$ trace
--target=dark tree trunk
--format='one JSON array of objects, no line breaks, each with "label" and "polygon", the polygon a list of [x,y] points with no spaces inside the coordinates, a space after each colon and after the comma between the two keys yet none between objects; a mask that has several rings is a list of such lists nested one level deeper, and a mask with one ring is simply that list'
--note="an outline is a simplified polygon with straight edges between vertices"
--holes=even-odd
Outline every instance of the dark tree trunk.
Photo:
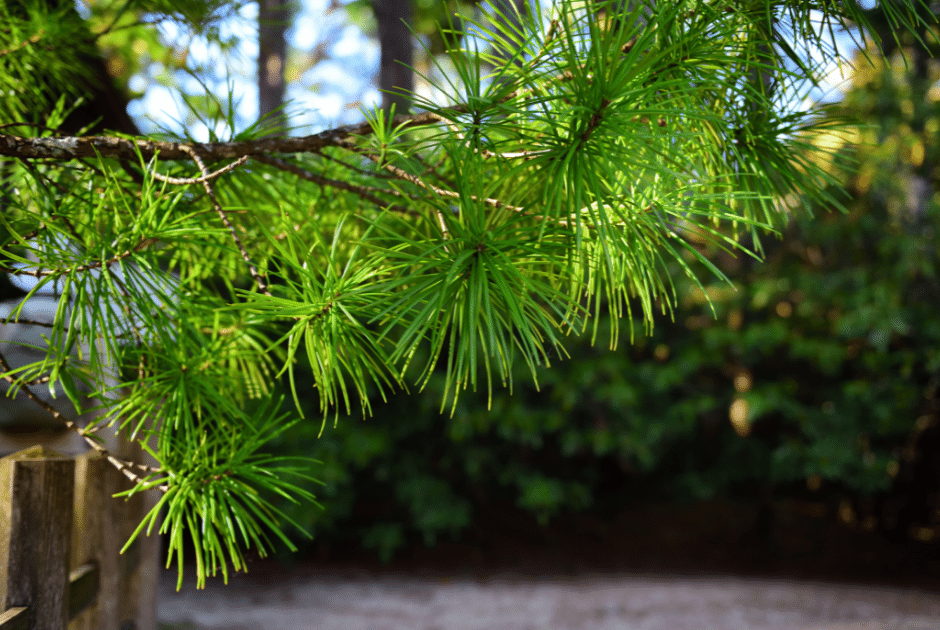
[{"label": "dark tree trunk", "polygon": [[130,135],[141,135],[139,128],[127,112],[129,101],[127,94],[116,84],[115,80],[109,73],[101,56],[97,55],[88,57],[80,62],[90,71],[92,77],[85,89],[86,99],[64,122],[59,129],[63,133],[77,135],[81,129],[87,129],[86,133],[93,135],[103,133],[107,130],[116,131]]},{"label": "dark tree trunk", "polygon": [[406,112],[410,104],[409,94],[414,88],[413,72],[411,68],[413,64],[413,49],[412,34],[410,29],[412,22],[412,8],[409,0],[373,0],[373,8],[378,27],[378,34],[381,51],[379,86],[383,93],[383,109],[389,111],[393,103],[398,113]]},{"label": "dark tree trunk", "polygon": [[[38,80],[50,87],[44,96],[45,103],[36,103],[37,121],[44,122],[56,101],[64,93],[84,96],[84,101],[70,113],[58,128],[59,132],[66,135],[77,135],[81,133],[95,135],[113,131],[136,136],[141,135],[139,128],[127,112],[129,98],[109,72],[101,54],[92,44],[93,38],[84,26],[84,21],[74,8],[74,2],[70,3],[66,0],[51,0],[47,3],[50,9],[63,9],[63,20],[73,21],[78,26],[82,41],[76,41],[74,47],[59,52],[69,59],[70,68],[81,68],[67,82],[51,80],[42,76],[42,68],[37,68]],[[0,302],[23,298],[27,293],[13,285],[6,274],[0,274]],[[0,214],[7,211],[8,195],[14,194],[6,180],[6,167],[0,164]],[[20,2],[8,2],[7,9],[14,18],[28,19],[28,7]],[[133,176],[139,176],[134,168],[122,161],[122,165]],[[7,256],[0,256],[0,265],[11,266],[12,262]],[[5,229],[0,229],[0,239],[5,240],[9,235]],[[21,131],[14,127],[13,133]]]},{"label": "dark tree trunk", "polygon": [[[40,78],[49,88],[48,108],[49,110],[63,92],[84,95],[84,102],[72,111],[59,128],[62,133],[76,135],[83,130],[88,134],[99,134],[109,130],[132,135],[140,135],[139,129],[127,112],[129,98],[108,71],[104,59],[94,44],[94,39],[70,0],[49,0],[45,3],[49,9],[62,11],[62,19],[75,24],[80,35],[74,46],[59,52],[63,57],[68,59],[68,68],[82,68],[63,84],[61,79],[57,82]],[[7,3],[7,8],[11,15],[25,20],[29,18],[29,3],[13,0]]]},{"label": "dark tree trunk", "polygon": [[[285,84],[284,77],[287,49],[285,34],[290,22],[291,10],[286,0],[259,0],[258,33],[259,52],[258,67],[259,118],[269,115],[284,104],[285,94]],[[282,127],[287,122],[282,111],[264,123],[269,128]]]},{"label": "dark tree trunk", "polygon": [[[500,13],[502,17],[500,27],[507,34],[515,34],[522,30],[522,26],[529,13],[528,0],[494,0],[493,3]],[[498,44],[495,47],[495,53],[507,63],[517,52],[518,46],[510,42],[506,42],[502,45]]]}]

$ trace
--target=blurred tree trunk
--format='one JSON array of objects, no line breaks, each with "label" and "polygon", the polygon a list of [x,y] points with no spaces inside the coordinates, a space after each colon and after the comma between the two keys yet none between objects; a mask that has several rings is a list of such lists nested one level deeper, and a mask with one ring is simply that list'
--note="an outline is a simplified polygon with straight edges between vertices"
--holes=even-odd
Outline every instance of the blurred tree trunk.
[{"label": "blurred tree trunk", "polygon": [[410,105],[410,100],[405,92],[411,92],[414,88],[413,67],[412,16],[411,0],[373,0],[373,8],[378,28],[378,34],[381,52],[379,85],[383,95],[383,109],[388,112],[394,103],[397,112],[404,113]]},{"label": "blurred tree trunk", "polygon": [[[493,5],[498,11],[501,17],[500,24],[504,32],[516,34],[522,30],[524,20],[529,16],[529,11],[528,0],[493,0]],[[495,46],[495,53],[507,63],[516,53],[518,46],[514,45],[510,42],[506,42],[504,46]]]},{"label": "blurred tree trunk", "polygon": [[141,135],[141,131],[128,113],[129,98],[122,88],[118,86],[106,67],[105,60],[99,55],[85,57],[81,62],[91,74],[86,89],[86,99],[65,121],[59,129],[61,132],[77,134],[81,129],[87,128],[87,133],[94,135],[109,130],[115,130],[128,135]]},{"label": "blurred tree trunk", "polygon": [[[62,19],[68,21],[81,33],[80,40],[66,51],[61,51],[63,58],[68,58],[73,77],[66,84],[46,79],[39,79],[50,87],[48,106],[42,114],[48,113],[60,95],[66,92],[80,92],[85,100],[74,109],[59,128],[60,132],[75,135],[84,130],[86,134],[98,134],[111,130],[131,135],[141,135],[139,129],[127,112],[129,99],[122,86],[118,85],[108,70],[106,61],[94,44],[94,39],[88,30],[83,19],[75,9],[75,3],[69,0],[47,0],[46,5],[51,11],[61,11]],[[28,14],[30,9],[27,3],[17,0],[8,0],[7,7],[11,14]],[[37,68],[37,72],[42,76],[43,68]]]},{"label": "blurred tree trunk", "polygon": [[[925,125],[933,104],[927,94],[934,84],[931,74],[930,60],[936,61],[939,46],[934,35],[923,28],[918,28],[918,35],[933,46],[931,51],[917,45],[906,47],[905,52],[909,63],[907,81],[910,88],[913,111],[909,119],[909,124],[913,133],[923,137],[925,133]],[[939,184],[935,175],[935,162],[930,151],[926,151],[920,164],[911,165],[911,171],[908,175],[906,206],[912,220],[912,228],[918,230],[926,228],[921,223],[927,215],[927,206]],[[891,23],[881,7],[872,10],[872,15],[876,18],[883,44],[885,57],[889,58],[897,49],[897,43],[894,39],[891,30]],[[937,10],[921,6],[920,11],[923,17],[929,18],[937,15]],[[884,117],[895,104],[886,103],[882,107]]]},{"label": "blurred tree trunk", "polygon": [[[48,5],[51,10],[62,9],[64,18],[82,26],[83,42],[79,42],[62,55],[69,56],[71,67],[75,70],[73,79],[67,87],[54,81],[39,78],[42,83],[60,88],[57,93],[50,91],[46,105],[37,107],[37,120],[42,123],[61,94],[69,88],[77,88],[85,100],[71,112],[58,129],[63,134],[76,135],[83,133],[93,135],[104,133],[109,130],[139,137],[142,133],[127,111],[129,99],[126,93],[107,69],[107,64],[99,51],[91,43],[94,39],[84,26],[84,21],[74,7],[74,3],[67,0],[49,0]],[[0,274],[0,302],[24,297],[27,293],[13,285],[6,274]],[[11,193],[5,180],[6,172],[0,172],[0,213],[6,212],[5,196]],[[14,0],[7,3],[7,9],[15,15],[21,12],[25,17],[29,9],[21,2]],[[0,257],[0,264],[9,264],[7,257]],[[4,230],[0,230],[0,236],[7,236]],[[37,68],[37,72],[42,75],[42,68]]]},{"label": "blurred tree trunk", "polygon": [[[291,20],[291,10],[287,0],[259,0],[258,31],[258,73],[257,77],[259,98],[259,119],[271,114],[283,106],[285,98],[285,86],[284,75],[286,63],[287,46],[285,34]],[[265,126],[272,129],[281,128],[288,122],[281,111],[265,121]]]}]

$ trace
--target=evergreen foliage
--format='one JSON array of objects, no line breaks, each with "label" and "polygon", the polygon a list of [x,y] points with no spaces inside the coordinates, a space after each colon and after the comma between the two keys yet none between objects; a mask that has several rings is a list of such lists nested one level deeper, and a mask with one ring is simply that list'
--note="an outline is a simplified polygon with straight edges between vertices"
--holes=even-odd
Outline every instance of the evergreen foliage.
[{"label": "evergreen foliage", "polygon": [[[782,198],[838,206],[838,181],[829,170],[844,158],[822,139],[847,126],[848,120],[797,107],[837,51],[830,33],[851,25],[874,37],[866,12],[851,2],[695,1],[635,3],[558,1],[521,23],[492,16],[461,24],[478,35],[450,53],[456,72],[439,88],[449,105],[414,96],[417,115],[371,114],[367,124],[300,138],[263,137],[264,126],[236,129],[231,100],[216,111],[228,130],[204,145],[187,138],[62,138],[56,133],[75,96],[57,89],[82,71],[69,63],[62,15],[37,0],[18,13],[4,4],[10,28],[0,29],[0,78],[6,91],[0,140],[2,195],[0,262],[5,273],[53,288],[60,297],[45,359],[20,370],[1,364],[12,394],[35,399],[34,388],[60,386],[77,406],[81,382],[108,401],[104,419],[80,432],[101,451],[94,431],[109,424],[149,447],[157,468],[112,459],[143,488],[159,487],[163,498],[140,529],[169,531],[173,554],[195,553],[198,578],[244,568],[243,546],[266,553],[270,534],[283,539],[283,513],[271,497],[311,501],[304,464],[263,455],[267,442],[291,428],[272,384],[285,373],[299,410],[299,391],[315,387],[324,424],[342,412],[371,412],[371,398],[411,387],[421,392],[441,369],[440,409],[454,413],[464,391],[515,385],[519,368],[531,381],[565,354],[564,337],[582,333],[616,347],[622,320],[649,332],[656,313],[672,314],[682,296],[674,278],[697,278],[698,267],[722,276],[706,256],[707,247],[758,255],[760,234],[781,229],[792,211]],[[884,3],[897,32],[911,30],[921,22],[914,1]],[[481,38],[516,54],[512,60],[474,46]],[[217,7],[191,11],[201,24]]]},{"label": "evergreen foliage", "polygon": [[[822,140],[842,157],[845,170],[831,167],[827,155],[807,154],[823,161],[839,183],[830,192],[846,191],[845,214],[817,202],[791,219],[779,238],[766,241],[763,261],[711,250],[708,255],[732,283],[712,276],[687,253],[701,287],[674,261],[668,268],[681,300],[674,319],[658,315],[654,331],[615,352],[590,345],[590,334],[565,340],[572,359],[539,371],[540,390],[525,382],[513,396],[496,396],[490,409],[484,392],[462,396],[450,421],[440,422],[431,397],[398,397],[366,423],[342,422],[318,438],[316,427],[302,426],[274,446],[280,453],[314,453],[322,462],[320,496],[329,509],[321,514],[290,512],[333,548],[366,547],[386,559],[410,543],[474,536],[491,513],[515,510],[541,523],[586,513],[611,515],[650,501],[696,501],[722,498],[776,505],[800,505],[842,520],[842,524],[918,545],[937,540],[938,457],[935,445],[940,425],[940,247],[940,208],[935,167],[940,151],[934,131],[940,127],[940,105],[930,77],[937,77],[936,43],[926,52],[908,43],[889,58],[857,56],[850,89],[831,114],[856,118],[857,126]],[[443,387],[443,373],[437,371],[427,386],[434,394]]]}]

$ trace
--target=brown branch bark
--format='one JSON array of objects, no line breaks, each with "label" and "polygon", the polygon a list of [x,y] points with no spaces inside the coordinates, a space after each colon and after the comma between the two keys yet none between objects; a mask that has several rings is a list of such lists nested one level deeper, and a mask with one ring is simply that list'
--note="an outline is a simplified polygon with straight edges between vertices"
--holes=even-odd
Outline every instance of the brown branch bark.
[{"label": "brown branch bark", "polygon": [[[139,138],[122,138],[106,136],[31,138],[0,134],[0,155],[31,159],[70,160],[97,156],[136,160],[138,152],[146,160],[158,153],[161,160],[191,160],[192,152],[205,160],[235,159],[245,156],[268,155],[282,153],[303,153],[316,152],[326,147],[340,146],[352,136],[372,134],[372,129],[368,122],[357,124],[344,126],[299,138],[266,138],[250,141],[222,143],[200,143],[190,144],[156,141]],[[393,126],[403,125],[407,128],[425,126],[439,122],[444,119],[436,113],[426,112],[420,114],[395,116]],[[458,113],[465,110],[461,107],[454,107],[451,111]]]}]

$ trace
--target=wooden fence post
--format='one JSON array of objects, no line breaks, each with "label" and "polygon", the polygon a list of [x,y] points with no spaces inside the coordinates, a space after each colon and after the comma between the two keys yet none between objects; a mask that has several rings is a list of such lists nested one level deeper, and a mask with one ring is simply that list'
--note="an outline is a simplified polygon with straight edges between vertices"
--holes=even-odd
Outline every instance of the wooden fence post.
[{"label": "wooden fence post", "polygon": [[113,494],[122,490],[111,471],[118,472],[106,459],[91,453],[76,457],[74,508],[71,563],[74,568],[86,563],[96,563],[99,570],[98,594],[95,603],[75,617],[69,630],[120,630],[120,557],[118,552],[123,543],[120,539],[119,500],[111,498]]},{"label": "wooden fence post", "polygon": [[44,447],[37,446],[0,459],[0,629],[9,630],[156,630],[156,599],[159,575],[159,536],[140,536],[124,555],[118,552],[155,501],[153,493],[139,493],[128,499],[116,499],[111,495],[131,488],[131,482],[103,457],[90,452],[75,459],[60,456]]},{"label": "wooden fence post", "polygon": [[16,607],[28,607],[26,627],[47,630],[66,630],[69,618],[69,569],[73,497],[74,461],[42,447],[33,447],[0,460],[0,612]]},{"label": "wooden fence post", "polygon": [[[157,610],[161,564],[160,560],[161,540],[159,534],[154,532],[149,536],[142,534],[138,537],[134,547],[126,552],[122,561],[126,571],[125,594],[122,600],[122,624],[133,619],[135,628],[129,630],[157,630]],[[160,498],[160,492],[156,489],[138,493],[121,503],[124,507],[119,550],[136,528]],[[156,465],[140,444],[125,440],[119,456],[132,461]],[[124,489],[131,489],[131,482],[114,468],[113,473],[119,476]],[[125,625],[124,630],[130,628]]]},{"label": "wooden fence post", "polygon": [[140,493],[128,498],[112,498],[114,494],[131,488],[133,484],[102,456],[89,452],[76,458],[75,489],[75,520],[72,543],[72,568],[92,563],[98,564],[100,579],[96,603],[73,618],[68,630],[156,630],[156,601],[159,543],[159,536],[140,536],[124,554],[118,553],[153,504],[152,493]]}]

